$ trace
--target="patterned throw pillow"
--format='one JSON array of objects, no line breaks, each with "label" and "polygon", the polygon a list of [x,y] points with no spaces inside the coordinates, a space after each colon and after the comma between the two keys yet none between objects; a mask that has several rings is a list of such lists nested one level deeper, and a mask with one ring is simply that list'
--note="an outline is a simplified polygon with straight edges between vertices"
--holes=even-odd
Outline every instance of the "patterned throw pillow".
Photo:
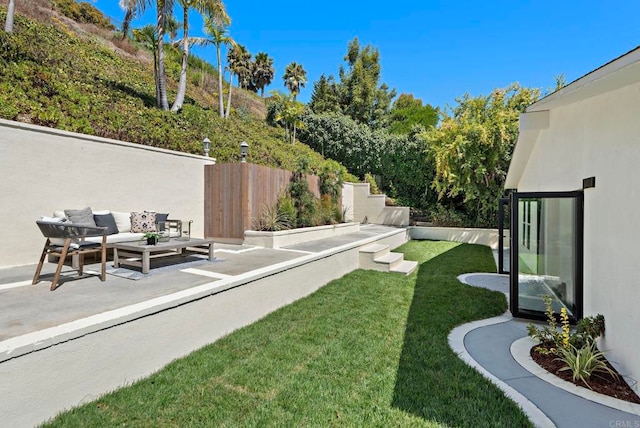
[{"label": "patterned throw pillow", "polygon": [[156,213],[144,211],[145,212],[131,212],[131,232],[136,233],[156,232]]}]

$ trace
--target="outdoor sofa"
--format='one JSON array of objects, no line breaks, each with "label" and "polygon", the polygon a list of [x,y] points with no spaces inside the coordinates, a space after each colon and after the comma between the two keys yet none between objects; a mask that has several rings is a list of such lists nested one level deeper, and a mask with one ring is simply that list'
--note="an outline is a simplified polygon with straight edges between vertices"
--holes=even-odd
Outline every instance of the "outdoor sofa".
[{"label": "outdoor sofa", "polygon": [[[158,213],[154,211],[127,212],[104,210],[93,210],[89,207],[82,209],[55,210],[53,218],[42,217],[41,221],[68,222],[78,225],[93,227],[107,227],[107,248],[114,243],[142,240],[146,232],[153,232],[164,231],[167,223],[174,225],[179,221],[168,219],[168,213]],[[166,228],[167,233],[171,236],[178,236],[178,231],[172,228]],[[87,241],[99,242],[102,237],[86,237]]]},{"label": "outdoor sofa", "polygon": [[[179,237],[181,232],[178,226],[182,223],[178,220],[168,220],[168,213],[158,213],[153,211],[128,212],[105,210],[93,210],[89,207],[82,209],[55,210],[52,217],[43,216],[39,219],[44,222],[61,223],[69,223],[75,226],[100,227],[107,227],[106,242],[106,248],[112,248],[113,244],[124,242],[141,241],[147,232],[161,232],[167,237]],[[103,236],[88,236],[83,238],[83,242],[101,243]],[[51,238],[51,245],[64,246],[64,239],[58,238]],[[72,255],[72,268],[78,269],[80,261],[77,255]],[[71,248],[77,248],[79,243],[72,243]],[[49,262],[55,262],[50,257]]]}]

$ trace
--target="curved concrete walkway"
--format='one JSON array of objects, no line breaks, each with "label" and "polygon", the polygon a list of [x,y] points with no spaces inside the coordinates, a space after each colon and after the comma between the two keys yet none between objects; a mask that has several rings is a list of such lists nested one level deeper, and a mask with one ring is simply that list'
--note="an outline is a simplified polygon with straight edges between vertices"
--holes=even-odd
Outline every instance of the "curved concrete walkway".
[{"label": "curved concrete walkway", "polygon": [[[469,323],[456,328],[449,334],[449,343],[452,349],[468,364],[473,367],[503,390],[508,397],[517,402],[537,427],[600,427],[607,428],[640,427],[640,405],[604,396],[564,381],[540,368],[529,356],[529,350],[535,344],[527,335],[526,327],[530,321],[514,319],[508,311],[501,316]],[[475,273],[462,275],[458,279],[465,284],[483,287],[503,292],[508,296],[509,282],[508,275]]]}]

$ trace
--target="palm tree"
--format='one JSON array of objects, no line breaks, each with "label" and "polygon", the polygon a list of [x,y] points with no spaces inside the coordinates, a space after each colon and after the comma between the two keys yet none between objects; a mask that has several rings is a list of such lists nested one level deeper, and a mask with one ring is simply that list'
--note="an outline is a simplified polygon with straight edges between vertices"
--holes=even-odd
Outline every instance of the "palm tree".
[{"label": "palm tree", "polygon": [[[204,32],[210,36],[210,38],[192,38],[193,44],[204,45],[208,45],[212,44],[216,47],[217,61],[219,97],[219,113],[220,117],[224,117],[223,75],[221,52],[221,46],[226,45],[235,46],[235,41],[229,36],[227,28],[223,25],[217,25],[209,18],[205,16],[204,28]],[[231,79],[229,82],[229,94],[231,91]]]},{"label": "palm tree", "polygon": [[288,88],[292,95],[294,100],[299,92],[301,87],[305,87],[305,84],[307,80],[306,72],[301,64],[297,64],[296,62],[291,62],[286,68],[283,77],[284,82],[286,87]]},{"label": "palm tree", "polygon": [[251,55],[243,45],[236,44],[227,52],[227,61],[231,70],[238,78],[238,86],[241,88],[248,88],[251,78],[252,66]]},{"label": "palm tree", "polygon": [[188,59],[189,45],[190,42],[188,34],[189,29],[188,18],[189,9],[193,8],[199,12],[207,15],[208,18],[212,20],[217,24],[222,25],[230,25],[230,19],[227,13],[224,5],[221,0],[178,0],[183,9],[183,47],[182,64],[176,99],[171,109],[173,111],[177,111],[182,107],[186,93]]},{"label": "palm tree", "polygon": [[8,33],[12,33],[13,31],[13,27],[15,8],[15,0],[9,0],[6,17],[4,30]]},{"label": "palm tree", "polygon": [[146,7],[150,4],[151,0],[120,0],[119,4],[121,9],[125,11],[125,16],[123,20],[122,29],[122,39],[124,40],[127,36],[130,26],[132,20],[137,16],[141,15],[145,11]]},{"label": "palm tree", "polygon": [[259,52],[255,57],[255,62],[254,73],[253,78],[255,87],[261,90],[261,95],[264,99],[264,87],[270,84],[275,74],[275,69],[273,65],[273,59],[269,57],[267,53]]},{"label": "palm tree", "polygon": [[283,124],[285,129],[285,138],[288,142],[295,143],[296,134],[296,130],[302,128],[304,124],[301,119],[301,117],[304,111],[304,105],[296,100],[292,95],[287,95],[277,91],[271,91],[272,97],[271,102],[275,104],[274,118],[275,122]]},{"label": "palm tree", "polygon": [[169,40],[171,44],[175,44],[178,32],[182,28],[182,24],[177,21],[173,16],[167,16],[165,19],[165,31],[169,36]]},{"label": "palm tree", "polygon": [[233,72],[229,66],[228,66],[224,69],[229,71],[229,86],[227,104],[225,115],[225,118],[228,118],[230,114],[232,88]]},{"label": "palm tree", "polygon": [[156,92],[156,100],[160,100],[159,87],[158,60],[157,49],[158,45],[157,28],[152,25],[146,25],[148,26],[133,30],[133,36],[136,41],[140,43],[146,48],[152,51],[154,63],[154,76]]},{"label": "palm tree", "polygon": [[159,107],[165,110],[169,110],[169,106],[167,97],[166,80],[164,53],[164,37],[165,17],[171,15],[173,4],[173,0],[157,0],[156,15],[157,13],[157,24],[156,28],[157,33],[158,71],[157,88],[158,98],[157,102]]}]

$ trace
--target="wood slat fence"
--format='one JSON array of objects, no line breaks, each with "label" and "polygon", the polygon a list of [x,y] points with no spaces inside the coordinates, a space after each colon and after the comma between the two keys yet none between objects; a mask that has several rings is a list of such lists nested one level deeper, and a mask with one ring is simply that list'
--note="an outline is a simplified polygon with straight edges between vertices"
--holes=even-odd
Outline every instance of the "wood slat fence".
[{"label": "wood slat fence", "polygon": [[[251,228],[253,219],[259,217],[265,208],[274,206],[291,181],[292,172],[248,163],[211,164],[205,167],[205,186],[204,205],[205,236],[222,241],[239,243],[244,240],[244,231]],[[306,176],[310,190],[319,198],[319,176]]]}]

